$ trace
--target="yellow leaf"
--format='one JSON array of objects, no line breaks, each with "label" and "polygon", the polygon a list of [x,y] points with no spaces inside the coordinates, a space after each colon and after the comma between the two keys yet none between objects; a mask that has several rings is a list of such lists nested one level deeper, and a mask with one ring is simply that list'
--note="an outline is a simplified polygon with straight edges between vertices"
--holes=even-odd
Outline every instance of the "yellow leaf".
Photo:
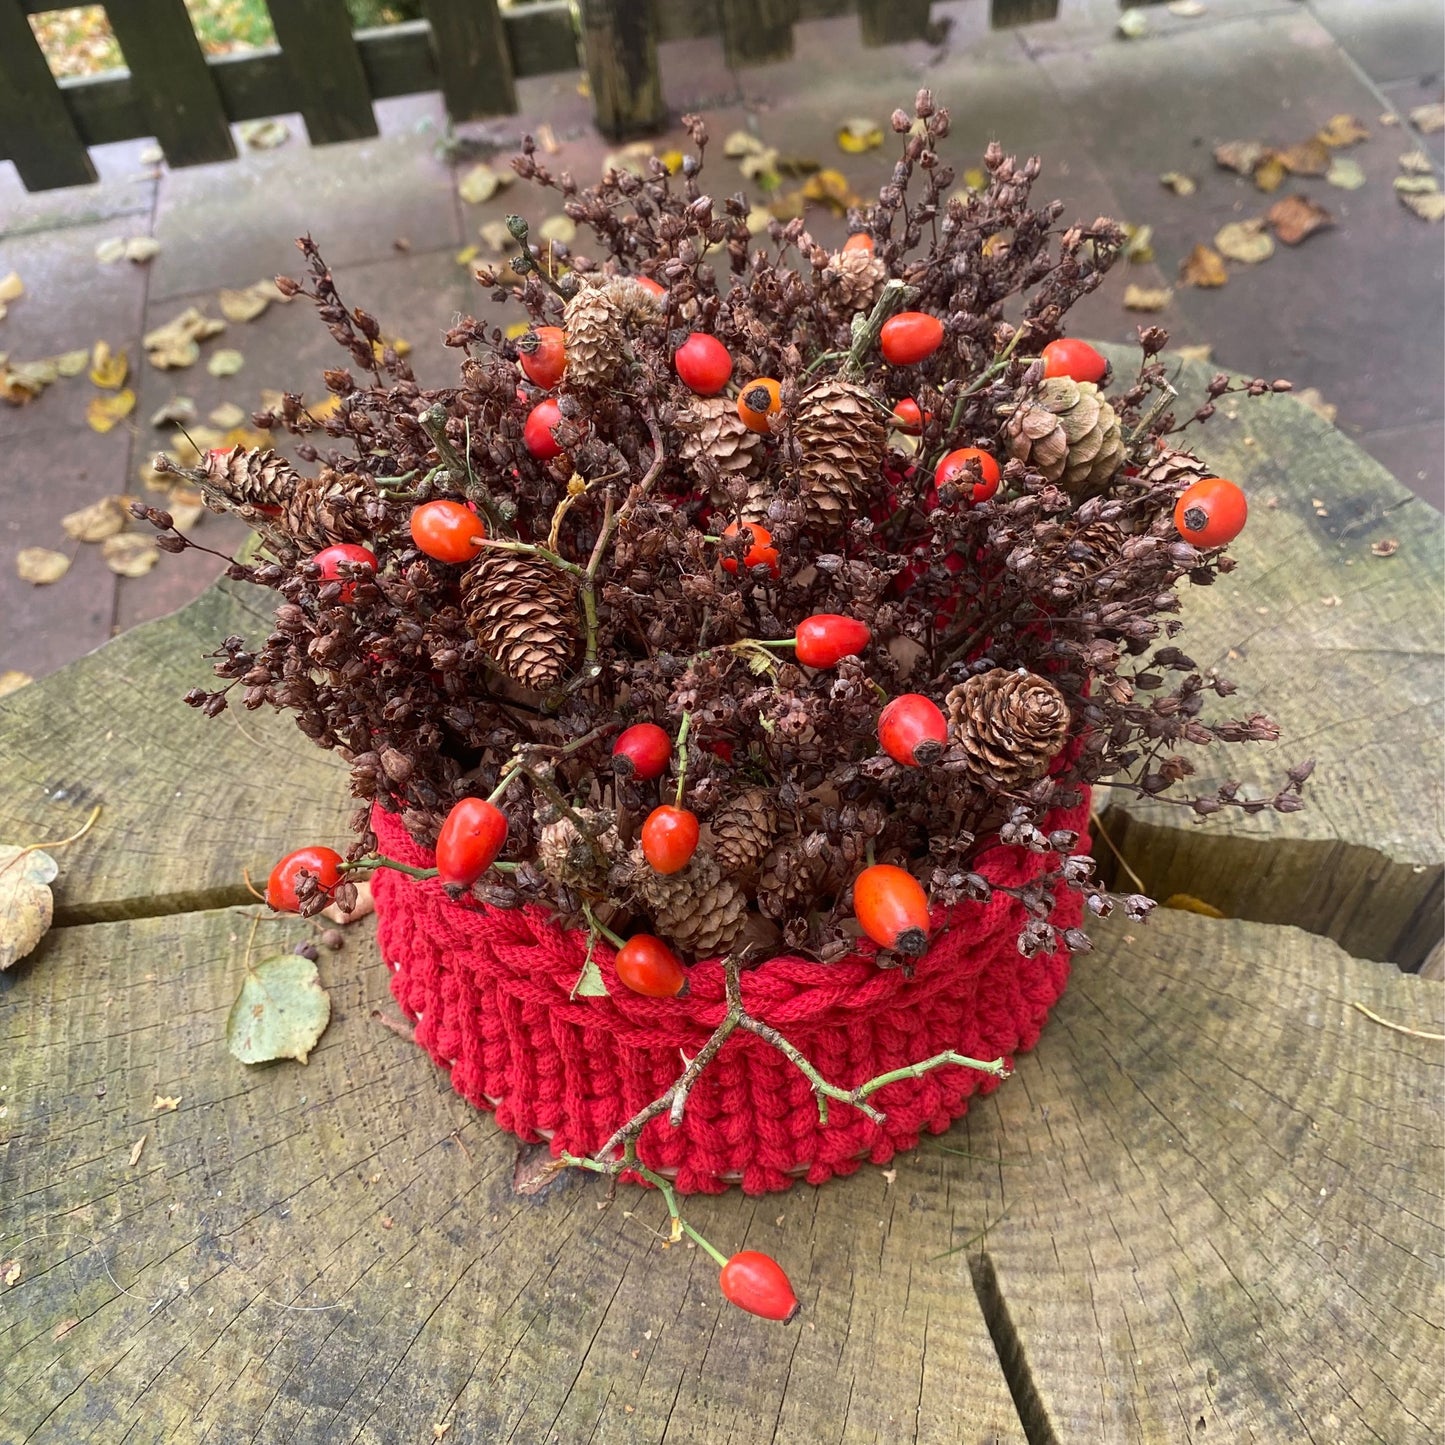
[{"label": "yellow leaf", "polygon": [[510,324],[506,327],[504,333],[507,339],[515,340],[528,333],[531,329],[531,323],[527,321],[518,321]]},{"label": "yellow leaf", "polygon": [[685,158],[682,152],[676,149],[671,149],[661,154],[660,158],[670,174],[678,174],[682,169]]},{"label": "yellow leaf", "polygon": [[1253,171],[1253,180],[1259,190],[1266,193],[1272,193],[1281,185],[1287,173],[1287,168],[1278,156],[1272,154],[1265,157]]},{"label": "yellow leaf", "polygon": [[245,361],[243,353],[233,348],[222,348],[212,353],[207,363],[207,370],[210,375],[217,377],[228,377],[236,374],[243,368]]},{"label": "yellow leaf", "polygon": [[1220,253],[1201,243],[1196,245],[1180,266],[1180,278],[1186,284],[1202,288],[1215,288],[1224,286],[1229,281],[1228,272]]},{"label": "yellow leaf", "polygon": [[1162,906],[1167,909],[1190,912],[1217,919],[1225,919],[1227,915],[1214,906],[1192,895],[1179,893],[1167,897]]},{"label": "yellow leaf", "polygon": [[135,1167],[139,1160],[144,1149],[147,1139],[147,1135],[143,1135],[137,1139],[131,1149],[129,1157],[129,1167]]},{"label": "yellow leaf", "polygon": [[8,303],[16,300],[23,296],[25,288],[19,274],[13,270],[0,279],[0,303]]},{"label": "yellow leaf", "polygon": [[382,362],[386,349],[391,348],[398,358],[403,358],[411,352],[412,348],[411,344],[403,338],[387,338],[383,336],[372,342],[373,355],[378,362]]},{"label": "yellow leaf", "polygon": [[761,206],[754,206],[749,211],[746,222],[750,237],[766,232],[774,219],[774,215],[769,208]]},{"label": "yellow leaf", "polygon": [[239,323],[249,322],[263,313],[270,303],[270,298],[253,286],[242,290],[221,289],[219,293],[218,300],[219,307],[226,320]]},{"label": "yellow leaf", "polygon": [[[341,397],[334,394],[328,394],[325,398],[315,403],[308,404],[307,411],[312,418],[318,421],[324,421],[335,415],[340,407]],[[398,344],[410,349],[404,341]],[[398,350],[398,356],[406,353]]]},{"label": "yellow leaf", "polygon": [[884,135],[880,126],[867,118],[854,118],[844,122],[836,134],[837,143],[842,150],[851,154],[857,154],[882,146]]},{"label": "yellow leaf", "polygon": [[32,683],[34,679],[32,675],[16,669],[8,669],[0,673],[0,698]]},{"label": "yellow leaf", "polygon": [[755,153],[763,149],[763,142],[749,132],[742,130],[735,130],[726,137],[723,143],[723,154],[730,159],[738,159],[744,156]]},{"label": "yellow leaf", "polygon": [[1195,194],[1198,184],[1189,175],[1175,171],[1171,171],[1162,174],[1159,179],[1162,185],[1173,191],[1177,195],[1185,197]]},{"label": "yellow leaf", "polygon": [[248,420],[248,414],[239,406],[231,401],[216,406],[208,415],[208,420],[217,427],[225,430],[243,425]]},{"label": "yellow leaf", "polygon": [[981,167],[973,167],[965,170],[962,177],[963,185],[968,189],[975,192],[982,192],[987,186],[987,175]]},{"label": "yellow leaf", "polygon": [[181,1097],[175,1096],[164,1096],[158,1093],[154,1096],[152,1109],[163,1111],[176,1111],[181,1101]]},{"label": "yellow leaf", "polygon": [[1253,219],[1248,221],[1234,222],[1222,227],[1214,236],[1214,245],[1223,256],[1243,264],[1256,264],[1270,257],[1275,250],[1273,239],[1268,233],[1262,219]]},{"label": "yellow leaf", "polygon": [[123,577],[135,578],[147,574],[158,560],[159,554],[152,537],[136,533],[122,533],[106,539],[102,546],[102,554],[109,570]]},{"label": "yellow leaf", "polygon": [[90,380],[98,387],[113,390],[122,386],[128,374],[128,358],[125,352],[113,353],[108,343],[102,340],[96,342],[91,354]]},{"label": "yellow leaf", "polygon": [[480,255],[480,247],[474,243],[460,249],[454,256],[456,264],[463,266],[469,265]]},{"label": "yellow leaf", "polygon": [[91,353],[86,347],[58,355],[54,360],[58,375],[66,377],[74,377],[86,369]]},{"label": "yellow leaf", "polygon": [[114,264],[124,258],[126,247],[126,240],[122,237],[110,237],[102,240],[95,248],[95,258],[98,263],[104,265]]},{"label": "yellow leaf", "polygon": [[805,199],[823,204],[836,215],[842,216],[848,208],[860,205],[862,201],[842,173],[833,168],[821,170],[807,179],[801,189]]},{"label": "yellow leaf", "polygon": [[126,500],[119,495],[110,495],[61,518],[61,525],[67,536],[76,541],[90,543],[99,542],[122,531],[127,524]]},{"label": "yellow leaf", "polygon": [[1356,117],[1349,114],[1337,114],[1331,118],[1315,137],[1320,143],[1332,149],[1351,146],[1369,137],[1369,132]]},{"label": "yellow leaf", "polygon": [[199,346],[195,340],[186,338],[175,338],[158,347],[148,351],[147,358],[153,367],[162,370],[179,369],[191,366],[199,359]]},{"label": "yellow leaf", "polygon": [[1154,260],[1155,254],[1152,245],[1152,225],[1133,225],[1125,223],[1123,227],[1126,237],[1124,256],[1129,263],[1146,264]]},{"label": "yellow leaf", "polygon": [[537,230],[541,241],[561,244],[569,244],[575,239],[577,232],[576,225],[571,218],[563,214],[546,217]]},{"label": "yellow leaf", "polygon": [[1172,299],[1172,288],[1145,288],[1131,283],[1126,288],[1123,303],[1126,309],[1144,312],[1157,312],[1163,310]]},{"label": "yellow leaf", "polygon": [[492,198],[504,185],[510,183],[512,176],[510,172],[496,172],[490,165],[479,163],[471,168],[458,183],[458,193],[467,204],[481,204]]},{"label": "yellow leaf", "polygon": [[70,559],[66,554],[42,547],[24,547],[16,555],[16,569],[19,579],[39,586],[55,582],[69,570]]},{"label": "yellow leaf", "polygon": [[87,407],[86,416],[89,426],[98,433],[107,433],[120,421],[131,414],[136,404],[136,394],[128,387],[114,394],[93,396]]}]

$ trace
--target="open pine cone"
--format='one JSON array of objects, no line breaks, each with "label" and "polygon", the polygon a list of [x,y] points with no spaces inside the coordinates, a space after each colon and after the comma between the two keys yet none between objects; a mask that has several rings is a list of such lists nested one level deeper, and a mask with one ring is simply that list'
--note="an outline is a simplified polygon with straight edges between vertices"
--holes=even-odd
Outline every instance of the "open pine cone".
[{"label": "open pine cone", "polygon": [[997,668],[974,676],[949,691],[946,698],[950,741],[957,745],[963,766],[975,785],[990,792],[1009,792],[1044,775],[1068,739],[1071,718],[1067,703],[1057,687],[1048,680],[1027,672]]},{"label": "open pine cone", "polygon": [[501,672],[529,689],[545,693],[560,686],[578,649],[581,627],[574,585],[568,576],[541,558],[489,547],[463,576],[461,590],[467,624],[481,648]]},{"label": "open pine cone", "polygon": [[1124,460],[1124,445],[1117,415],[1094,383],[1073,381],[1066,376],[1044,379],[1035,398],[1023,401],[1013,409],[1005,430],[1009,453],[1075,495],[1087,495],[1109,482]]}]

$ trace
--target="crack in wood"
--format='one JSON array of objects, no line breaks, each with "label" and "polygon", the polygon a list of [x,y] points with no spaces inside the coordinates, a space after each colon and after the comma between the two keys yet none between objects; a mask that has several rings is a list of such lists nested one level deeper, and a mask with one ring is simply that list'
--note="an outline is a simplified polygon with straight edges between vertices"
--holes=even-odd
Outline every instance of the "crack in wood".
[{"label": "crack in wood", "polygon": [[991,1258],[987,1252],[982,1252],[968,1261],[975,1293],[1026,1438],[1029,1445],[1061,1445],[1033,1377],[1019,1333],[1012,1320]]}]

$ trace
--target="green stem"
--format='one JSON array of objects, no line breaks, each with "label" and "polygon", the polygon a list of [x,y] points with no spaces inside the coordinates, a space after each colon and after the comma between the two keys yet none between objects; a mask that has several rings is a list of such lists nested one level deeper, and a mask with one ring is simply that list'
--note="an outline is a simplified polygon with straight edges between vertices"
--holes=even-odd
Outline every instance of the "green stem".
[{"label": "green stem", "polygon": [[946,1051],[931,1058],[884,1073],[855,1088],[848,1096],[850,1102],[860,1101],[889,1084],[903,1080],[919,1078],[934,1069],[945,1066],[957,1066],[971,1068],[1001,1079],[1008,1077],[1011,1072],[1002,1057],[987,1062],[951,1051]]},{"label": "green stem", "polygon": [[875,345],[884,323],[894,311],[911,302],[918,294],[918,290],[897,279],[886,282],[868,318],[854,317],[852,341],[842,372],[844,378],[853,378],[862,370],[864,357]]},{"label": "green stem", "polygon": [[[600,934],[617,948],[623,947],[626,941],[596,918],[591,909],[590,905],[584,901],[583,906],[584,915],[587,920],[592,937]],[[588,959],[590,960],[592,952],[592,943],[589,939]]]},{"label": "green stem", "polygon": [[810,376],[814,371],[827,362],[840,359],[848,355],[845,351],[826,351],[816,358],[804,371],[803,376]]},{"label": "green stem", "polygon": [[[964,401],[981,390],[1007,367],[1025,331],[1025,327],[1020,327],[1004,348],[981,374],[958,394],[950,420],[947,434],[951,436],[959,424]],[[939,459],[935,457],[934,466]]]},{"label": "green stem", "polygon": [[674,1225],[705,1250],[720,1267],[726,1265],[728,1259],[684,1218],[678,1205],[675,1191],[668,1180],[643,1165],[637,1157],[633,1145],[625,1166],[653,1185],[663,1197]]},{"label": "green stem", "polygon": [[678,761],[678,772],[674,806],[680,808],[683,800],[688,762],[688,738],[691,716],[690,712],[684,712],[676,741]]},{"label": "green stem", "polygon": [[483,512],[494,531],[503,530],[504,523],[498,506],[488,490],[472,474],[469,455],[465,463],[450,442],[446,434],[447,413],[440,404],[435,404],[418,416],[418,421],[432,441],[442,462],[459,478],[467,477],[466,494]]},{"label": "green stem", "polygon": [[374,855],[353,861],[341,863],[338,867],[338,872],[347,873],[357,871],[373,871],[378,868],[389,868],[403,873],[417,879],[426,879],[438,876],[438,871],[435,867],[426,869],[405,864],[380,855]]},{"label": "green stem", "polygon": [[827,1082],[809,1060],[774,1028],[750,1017],[743,1017],[739,1026],[755,1034],[780,1052],[801,1071],[809,1081],[817,1101],[820,1127],[828,1123],[828,1098],[852,1104],[875,1124],[882,1124],[885,1115],[854,1097],[854,1093]]}]

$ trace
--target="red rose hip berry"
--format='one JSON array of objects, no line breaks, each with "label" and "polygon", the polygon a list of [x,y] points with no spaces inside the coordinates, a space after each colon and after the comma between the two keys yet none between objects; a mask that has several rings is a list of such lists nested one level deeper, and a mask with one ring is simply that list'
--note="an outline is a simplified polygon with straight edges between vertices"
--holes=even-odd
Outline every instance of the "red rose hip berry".
[{"label": "red rose hip berry", "polygon": [[1060,338],[1047,344],[1041,353],[1045,377],[1066,377],[1077,382],[1100,383],[1108,373],[1109,365],[1107,359],[1088,343],[1074,338]]},{"label": "red rose hip berry", "polygon": [[[965,447],[949,452],[940,461],[935,470],[935,486],[941,488],[949,483],[959,488],[970,487],[969,501],[975,503],[987,500],[997,492],[1001,476],[1001,470],[995,458],[978,447]],[[969,471],[969,463],[977,463],[980,480],[973,481]]]},{"label": "red rose hip berry", "polygon": [[335,850],[322,846],[308,846],[286,855],[274,866],[268,878],[265,900],[272,909],[282,912],[297,912],[301,906],[296,890],[302,872],[315,876],[321,891],[330,893],[342,879],[341,867],[343,859]]},{"label": "red rose hip berry", "polygon": [[681,380],[696,394],[710,396],[720,393],[727,384],[732,372],[733,360],[726,347],[714,337],[703,333],[693,332],[674,354],[674,366]]},{"label": "red rose hip berry", "polygon": [[878,729],[880,744],[888,755],[904,766],[928,766],[938,761],[947,742],[947,723],[943,713],[931,699],[919,694],[905,694],[894,699],[885,706],[879,718]]},{"label": "red rose hip berry", "polygon": [[626,987],[641,995],[658,998],[678,997],[689,987],[686,971],[675,953],[660,938],[640,933],[628,940],[616,953],[615,965],[619,978]]},{"label": "red rose hip berry", "polygon": [[896,428],[910,434],[915,434],[921,431],[926,421],[931,419],[931,413],[924,414],[916,400],[911,397],[907,397],[900,400],[892,409]]},{"label": "red rose hip berry", "polygon": [[697,849],[701,827],[696,815],[686,809],[664,804],[653,810],[643,824],[640,837],[643,854],[649,864],[657,873],[667,875],[679,872],[687,866]]},{"label": "red rose hip berry", "polygon": [[873,236],[866,232],[859,232],[849,235],[842,249],[846,251],[861,251],[871,254],[876,251],[876,245]]},{"label": "red rose hip berry", "polygon": [[749,430],[765,435],[770,434],[770,418],[781,411],[780,383],[774,378],[758,378],[744,384],[737,398],[738,415]]},{"label": "red rose hip berry", "polygon": [[[767,566],[774,578],[780,576],[779,553],[772,545],[771,532],[757,522],[737,523],[729,523],[722,533],[723,537],[733,537],[743,530],[749,534],[750,541],[743,559],[743,565],[750,570],[757,566]],[[739,572],[739,564],[734,557],[723,557],[722,564],[724,570],[735,575]]]},{"label": "red rose hip berry", "polygon": [[769,1256],[758,1251],[745,1250],[733,1255],[720,1270],[719,1284],[724,1297],[737,1307],[760,1317],[786,1323],[793,1319],[801,1307],[786,1274],[778,1263]]},{"label": "red rose hip berry", "polygon": [[554,434],[554,429],[563,421],[558,401],[549,397],[532,408],[525,422],[523,437],[525,447],[531,456],[540,461],[550,460],[560,455],[564,449]]},{"label": "red rose hip berry", "polygon": [[907,365],[921,362],[934,353],[942,343],[944,332],[943,324],[935,317],[925,312],[903,312],[890,318],[882,326],[879,339],[880,349],[886,361],[894,365]]},{"label": "red rose hip berry", "polygon": [[1174,512],[1174,523],[1182,538],[1200,548],[1211,549],[1226,545],[1237,537],[1244,528],[1247,518],[1247,500],[1243,491],[1233,482],[1220,478],[1204,478],[1192,484],[1178,499]]},{"label": "red rose hip berry", "polygon": [[911,957],[920,956],[928,948],[930,921],[926,894],[916,879],[904,869],[889,864],[877,864],[865,869],[854,882],[854,915],[866,935],[881,947],[891,949]]},{"label": "red rose hip berry", "polygon": [[550,389],[560,381],[565,369],[565,333],[560,326],[543,326],[536,328],[521,340],[518,346],[521,368],[530,381],[544,389]]},{"label": "red rose hip berry", "polygon": [[466,506],[456,501],[439,500],[418,505],[411,513],[410,528],[414,542],[421,551],[438,560],[451,563],[461,563],[473,560],[486,536],[486,528],[481,519]]},{"label": "red rose hip berry", "polygon": [[506,841],[508,826],[506,816],[490,802],[479,798],[465,798],[458,801],[449,812],[439,833],[435,851],[439,879],[445,884],[469,888],[492,865]]},{"label": "red rose hip berry", "polygon": [[816,614],[803,620],[798,626],[794,640],[796,659],[803,665],[814,668],[825,668],[833,666],[844,657],[859,654],[872,638],[868,625],[854,618],[836,614]]},{"label": "red rose hip berry", "polygon": [[[344,564],[354,568],[363,568],[374,574],[378,567],[378,561],[371,549],[355,544],[337,544],[318,551],[310,560],[320,569],[322,581],[341,580],[341,569]],[[341,587],[340,600],[344,603],[352,601],[355,595],[356,585],[355,580],[344,580]]]},{"label": "red rose hip berry", "polygon": [[613,745],[613,769],[623,777],[634,777],[641,781],[651,781],[661,776],[669,764],[672,754],[672,740],[664,729],[650,721],[629,726],[620,734]]},{"label": "red rose hip berry", "polygon": [[656,298],[661,299],[665,298],[668,290],[660,283],[651,277],[639,275],[632,278],[643,288]]}]

